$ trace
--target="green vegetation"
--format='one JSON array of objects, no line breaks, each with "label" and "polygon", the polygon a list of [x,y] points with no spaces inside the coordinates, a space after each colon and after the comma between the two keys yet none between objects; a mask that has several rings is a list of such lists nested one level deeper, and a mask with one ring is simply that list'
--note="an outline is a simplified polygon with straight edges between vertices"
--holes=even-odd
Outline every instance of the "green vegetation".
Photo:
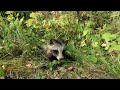
[{"label": "green vegetation", "polygon": [[[0,14],[0,78],[8,77],[15,79],[77,79],[82,79],[86,78],[90,79],[115,78],[120,78],[120,12],[118,11],[60,11],[38,11],[34,12],[18,11],[1,11]],[[67,51],[65,52],[75,60],[65,59],[61,61],[49,61],[42,52],[42,51],[39,47],[53,38],[55,39],[60,38],[64,38],[62,39],[68,40],[68,44],[66,47]]]}]

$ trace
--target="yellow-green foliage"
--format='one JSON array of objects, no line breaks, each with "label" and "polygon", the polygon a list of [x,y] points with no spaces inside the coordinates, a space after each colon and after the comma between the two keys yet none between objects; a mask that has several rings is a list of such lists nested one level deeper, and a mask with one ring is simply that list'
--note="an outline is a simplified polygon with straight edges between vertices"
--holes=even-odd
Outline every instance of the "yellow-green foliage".
[{"label": "yellow-green foliage", "polygon": [[[120,12],[118,11],[79,11],[81,12],[75,11],[38,11],[34,12],[20,11],[1,11],[0,14],[0,69],[0,77],[4,76],[12,71],[22,78],[21,74],[22,75],[26,77],[23,77],[24,78],[55,78],[55,76],[59,78],[81,78],[85,76],[85,77],[90,78],[92,77],[90,73],[92,69],[97,70],[103,70],[104,74],[101,78],[120,78],[119,76],[120,72],[120,61],[119,63],[120,57]],[[57,74],[53,71],[51,70],[59,71],[58,67],[59,68],[63,67],[63,70],[67,70],[68,67],[65,65],[72,65],[68,62],[63,61],[59,62],[55,61],[51,62],[47,61],[40,48],[39,48],[42,44],[47,42],[51,39],[55,38],[53,39],[62,38],[68,41],[68,45],[66,47],[66,53],[71,56],[74,60],[69,62],[74,63],[71,68],[73,68],[75,64],[77,66],[75,66],[78,70],[78,67],[82,69],[76,75],[76,72],[67,74],[65,74],[69,76],[68,77],[64,75],[60,70],[61,74]],[[35,63],[28,64],[29,69],[25,66],[25,62],[29,60],[39,62],[35,65],[39,67],[37,72],[35,68],[30,68],[31,66],[30,65]],[[90,70],[87,70],[85,66],[89,66]],[[54,73],[54,75],[50,74],[52,76],[48,76],[48,73]],[[28,73],[32,73],[33,71],[34,75],[30,74],[30,77]],[[98,75],[93,78],[95,78],[99,78],[98,73]],[[46,70],[42,69],[42,67],[47,68]],[[18,58],[18,61],[13,59]],[[59,66],[62,64],[64,66]],[[101,67],[96,67],[99,66]]]}]

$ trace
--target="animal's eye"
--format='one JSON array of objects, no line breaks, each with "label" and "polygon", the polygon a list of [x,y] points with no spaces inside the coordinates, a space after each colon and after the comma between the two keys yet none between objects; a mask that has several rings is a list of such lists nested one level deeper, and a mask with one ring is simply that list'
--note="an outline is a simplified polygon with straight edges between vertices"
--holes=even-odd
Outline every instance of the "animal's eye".
[{"label": "animal's eye", "polygon": [[58,54],[58,50],[53,50],[54,53]]}]

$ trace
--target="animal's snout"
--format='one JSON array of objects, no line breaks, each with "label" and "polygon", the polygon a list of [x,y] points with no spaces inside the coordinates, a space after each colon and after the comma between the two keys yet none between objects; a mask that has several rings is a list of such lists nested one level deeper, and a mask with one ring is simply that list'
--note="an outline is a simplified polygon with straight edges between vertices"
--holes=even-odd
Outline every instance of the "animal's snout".
[{"label": "animal's snout", "polygon": [[65,58],[60,58],[60,60],[63,60]]},{"label": "animal's snout", "polygon": [[60,60],[63,60],[65,58],[63,57],[59,58],[56,59]]}]

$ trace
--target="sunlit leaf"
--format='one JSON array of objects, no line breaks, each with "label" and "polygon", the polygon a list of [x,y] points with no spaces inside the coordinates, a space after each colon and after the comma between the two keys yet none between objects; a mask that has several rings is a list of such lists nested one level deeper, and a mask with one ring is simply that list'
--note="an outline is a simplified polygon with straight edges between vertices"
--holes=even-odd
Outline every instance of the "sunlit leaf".
[{"label": "sunlit leaf", "polygon": [[86,46],[86,45],[85,41],[82,41],[81,44],[82,48],[84,46]]},{"label": "sunlit leaf", "polygon": [[30,17],[35,18],[36,18],[37,14],[32,12],[30,15]]},{"label": "sunlit leaf", "polygon": [[24,18],[25,17],[21,18],[19,22],[19,26],[21,26],[23,22]]},{"label": "sunlit leaf", "polygon": [[4,71],[2,67],[0,67],[0,77],[4,76]]},{"label": "sunlit leaf", "polygon": [[14,19],[13,15],[9,15],[7,18],[8,21],[10,21]]},{"label": "sunlit leaf", "polygon": [[105,39],[106,42],[110,41],[116,38],[118,36],[116,34],[112,34],[108,32],[106,34],[105,32],[102,36],[102,39]]},{"label": "sunlit leaf", "polygon": [[93,21],[89,21],[86,23],[86,27],[90,27],[94,25],[94,22]]},{"label": "sunlit leaf", "polygon": [[108,45],[104,43],[100,46],[105,47]]},{"label": "sunlit leaf", "polygon": [[26,22],[27,27],[31,27],[29,26],[33,25],[33,23],[34,19],[28,19]]},{"label": "sunlit leaf", "polygon": [[85,29],[83,32],[83,35],[81,36],[83,36],[87,35],[90,31],[92,29],[87,28],[89,29]]},{"label": "sunlit leaf", "polygon": [[114,11],[111,15],[111,17],[116,18],[114,17],[119,17],[120,13],[118,11]]},{"label": "sunlit leaf", "polygon": [[98,42],[92,42],[92,46],[95,47],[99,46],[98,45]]},{"label": "sunlit leaf", "polygon": [[119,45],[120,43],[120,37],[116,39],[118,42]]},{"label": "sunlit leaf", "polygon": [[6,11],[5,14],[9,14],[13,13],[13,11]]},{"label": "sunlit leaf", "polygon": [[3,19],[2,15],[1,17],[0,15],[0,21],[4,20]]},{"label": "sunlit leaf", "polygon": [[114,50],[120,50],[120,45],[112,45],[109,50],[109,52],[112,52]]}]

